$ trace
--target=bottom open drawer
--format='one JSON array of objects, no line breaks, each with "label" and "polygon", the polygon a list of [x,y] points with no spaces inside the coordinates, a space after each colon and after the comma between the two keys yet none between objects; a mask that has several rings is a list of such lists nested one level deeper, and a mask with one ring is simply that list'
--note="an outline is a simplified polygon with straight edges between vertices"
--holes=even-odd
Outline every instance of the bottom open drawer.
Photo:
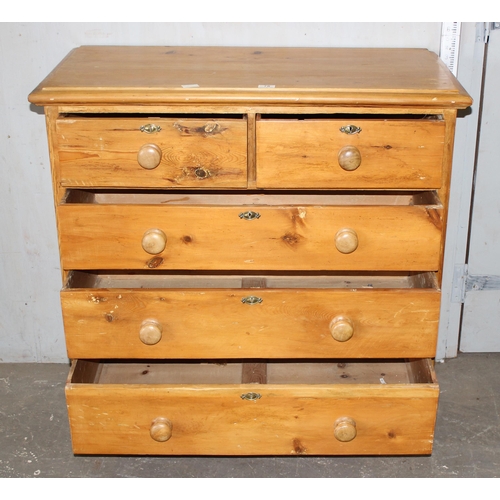
[{"label": "bottom open drawer", "polygon": [[109,362],[77,360],[73,363],[66,388],[66,393],[74,452],[80,454],[233,455],[288,455],[293,454],[336,455],[431,454],[439,391],[431,360],[370,361],[286,362],[252,363],[224,362]]}]

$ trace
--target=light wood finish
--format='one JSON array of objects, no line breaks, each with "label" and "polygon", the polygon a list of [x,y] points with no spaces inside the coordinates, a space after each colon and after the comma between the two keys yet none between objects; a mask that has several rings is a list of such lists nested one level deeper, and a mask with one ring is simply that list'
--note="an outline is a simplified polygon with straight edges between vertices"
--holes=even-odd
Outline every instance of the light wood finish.
[{"label": "light wood finish", "polygon": [[[69,382],[66,392],[75,453],[137,454],[159,454],[254,455],[279,454],[288,455],[427,454],[431,449],[438,393],[438,387],[431,378],[419,383],[410,383],[405,363],[356,364],[352,363],[311,363],[306,366],[268,363],[267,384],[240,384],[242,368],[240,364],[173,366],[147,364],[135,365],[107,366],[98,381]],[[150,434],[151,422],[160,416],[172,422],[172,437],[163,443],[153,440]],[[340,441],[335,437],[337,420],[346,416],[356,422],[356,438],[349,441]],[[244,400],[241,396],[250,393],[259,394],[254,400]],[[307,381],[307,385],[295,382],[297,378]],[[114,368],[121,383],[115,383]],[[349,434],[349,429],[344,427],[344,440]]]},{"label": "light wood finish", "polygon": [[[435,205],[408,205],[405,197],[398,206],[385,205],[375,196],[358,198],[360,205],[342,206],[347,202],[353,202],[357,198],[336,196],[312,198],[303,197],[304,206],[281,206],[282,198],[260,199],[267,205],[255,204],[250,207],[232,206],[239,198],[212,197],[217,204],[208,207],[204,198],[198,201],[192,196],[193,204],[180,205],[160,202],[146,195],[133,205],[125,196],[123,204],[66,202],[58,207],[58,217],[60,221],[62,262],[65,269],[267,269],[309,270],[334,269],[367,270],[438,270],[441,244],[441,209]],[[152,229],[165,235],[165,250],[153,256],[142,247],[144,234]],[[388,198],[394,203],[400,202],[396,196]],[[224,253],[218,252],[222,245]],[[315,202],[319,205],[307,206]]]},{"label": "light wood finish", "polygon": [[179,192],[167,190],[123,190],[69,189],[60,204],[86,204],[123,205],[131,204],[142,205],[184,206],[214,206],[218,205],[242,207],[244,211],[261,206],[327,206],[331,207],[340,206],[398,206],[431,205],[439,209],[442,205],[435,191],[313,191],[294,191],[290,193],[286,191],[235,191],[183,191]]},{"label": "light wood finish", "polygon": [[[247,187],[247,125],[244,119],[215,118],[211,119],[196,119],[180,116],[175,118],[157,117],[131,117],[109,118],[81,117],[71,116],[59,118],[56,123],[56,140],[62,186],[95,187],[162,187],[177,188],[194,187],[199,188],[230,187]],[[159,131],[149,133],[140,129],[150,125],[159,126]]]},{"label": "light wood finish", "polygon": [[107,47],[87,46],[73,50],[65,59],[30,95],[31,102],[40,105],[82,104],[89,105],[110,105],[185,104],[188,99],[191,106],[250,104],[312,105],[334,104],[354,107],[363,106],[453,108],[463,108],[469,106],[472,100],[436,55],[424,49],[273,48],[261,47]]},{"label": "light wood finish", "polygon": [[472,100],[436,55],[424,49],[382,49],[207,47],[86,47],[75,48],[29,96],[31,102],[45,107],[64,287],[61,298],[68,354],[73,360],[66,391],[74,453],[90,454],[225,455],[402,455],[431,453],[439,389],[430,359],[435,355],[456,112],[469,106]]},{"label": "light wood finish", "polygon": [[[153,206],[64,204],[58,207],[61,235],[62,264],[65,269],[156,269],[323,270],[438,270],[441,242],[440,209],[425,206],[329,207],[252,207],[261,216],[253,220],[245,220],[239,217],[246,209],[242,207]],[[144,233],[150,230],[151,223],[166,235],[165,250],[152,256],[141,245]]]},{"label": "light wood finish", "polygon": [[[445,126],[444,121],[437,119],[399,119],[391,116],[384,120],[376,119],[366,120],[355,116],[342,119],[262,119],[257,122],[257,186],[264,188],[312,188],[353,189],[432,189],[441,187]],[[353,123],[361,128],[361,132],[351,135],[341,132],[340,127]]]},{"label": "light wood finish", "polygon": [[137,288],[146,289],[163,288],[177,289],[181,288],[204,289],[237,288],[259,289],[263,288],[274,289],[280,288],[289,289],[345,289],[349,290],[366,289],[438,289],[435,273],[429,272],[420,273],[394,272],[389,273],[359,272],[348,273],[342,272],[287,273],[279,272],[263,275],[232,273],[205,273],[201,274],[176,272],[128,272],[124,273],[99,271],[91,272],[71,271],[63,290],[89,288],[100,289]]},{"label": "light wood finish", "polygon": [[248,134],[247,141],[248,147],[247,151],[248,171],[248,189],[256,189],[256,114],[251,108],[247,113]]},{"label": "light wood finish", "polygon": [[191,115],[195,113],[204,116],[208,114],[219,116],[222,111],[232,115],[237,114],[249,117],[263,115],[282,115],[282,119],[301,114],[324,116],[325,115],[342,115],[355,113],[359,117],[371,117],[391,115],[403,117],[407,115],[415,115],[415,118],[419,119],[426,115],[441,117],[448,111],[456,112],[456,108],[450,109],[439,107],[406,106],[394,107],[379,106],[373,107],[362,105],[356,107],[345,105],[326,104],[319,106],[312,104],[306,104],[298,106],[293,104],[268,104],[264,102],[260,104],[250,105],[244,103],[236,104],[196,104],[186,102],[173,104],[135,105],[108,105],[104,104],[86,105],[53,105],[61,115],[73,114],[116,113],[124,113],[133,115],[156,116],[164,114],[173,114],[178,116],[182,114]]},{"label": "light wood finish", "polygon": [[[374,277],[312,278],[308,280],[297,278],[279,278],[273,288],[273,277],[266,278],[269,288],[237,288],[239,279],[235,278],[232,286],[220,277],[204,278],[158,276],[149,286],[145,276],[140,275],[133,278],[122,277],[105,279],[99,288],[68,288],[62,291],[61,296],[68,351],[71,357],[96,358],[194,358],[200,353],[209,358],[240,358],[243,353],[250,358],[267,358],[378,357],[393,358],[409,356],[430,357],[434,352],[438,328],[440,294],[430,283],[421,288],[412,281],[394,278],[393,289],[386,288],[389,280]],[[162,339],[153,345],[144,345],[137,333],[150,318],[162,326]],[[259,297],[263,302],[244,304],[242,299],[249,296]],[[347,322],[351,323],[352,335],[347,339]],[[165,283],[166,289],[154,288],[160,283]]]},{"label": "light wood finish", "polygon": [[[438,191],[440,199],[443,200],[443,235],[446,235],[449,204],[451,177],[451,168],[455,135],[455,129],[457,114],[457,110],[444,110],[444,116],[446,120],[445,147],[444,151],[443,164],[445,167],[443,170],[443,176],[442,187]],[[441,252],[441,259],[438,276],[439,283],[441,283],[444,257],[444,250],[445,240],[443,237]]]}]

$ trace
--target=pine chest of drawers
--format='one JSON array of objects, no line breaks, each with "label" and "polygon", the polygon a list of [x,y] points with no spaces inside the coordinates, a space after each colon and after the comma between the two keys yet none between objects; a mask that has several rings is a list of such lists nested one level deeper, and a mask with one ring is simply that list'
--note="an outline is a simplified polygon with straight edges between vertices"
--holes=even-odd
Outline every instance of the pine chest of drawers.
[{"label": "pine chest of drawers", "polygon": [[73,361],[65,391],[75,454],[186,454],[207,455],[284,454],[431,454],[439,389],[432,365],[439,322],[440,286],[456,111],[471,104],[470,98],[434,53],[419,49],[116,47],[89,46],[75,49],[29,96],[31,102],[45,107],[64,284],[61,299],[68,355]]}]

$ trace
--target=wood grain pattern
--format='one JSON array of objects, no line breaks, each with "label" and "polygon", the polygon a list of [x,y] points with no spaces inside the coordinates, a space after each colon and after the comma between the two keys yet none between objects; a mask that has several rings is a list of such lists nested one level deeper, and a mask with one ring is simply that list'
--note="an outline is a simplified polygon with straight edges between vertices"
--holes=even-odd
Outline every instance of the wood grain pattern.
[{"label": "wood grain pattern", "polygon": [[[195,358],[200,353],[209,358],[306,358],[341,357],[364,358],[431,357],[435,350],[439,317],[440,293],[432,289],[354,289],[348,290],[290,289],[156,289],[119,288],[115,289],[100,289],[62,290],[61,297],[68,353],[70,357],[95,358]],[[329,329],[330,321],[338,315],[350,317],[355,333],[346,343],[334,340]],[[142,322],[149,319],[158,322],[162,327],[162,339],[154,345],[145,345],[140,341],[139,334]],[[258,296],[263,302],[255,304],[244,304],[241,299],[250,295]]]},{"label": "wood grain pattern", "polygon": [[[65,187],[75,186],[100,187],[126,187],[133,188],[156,187],[182,188],[247,187],[247,125],[244,119],[206,119],[150,117],[146,115],[142,118],[99,118],[67,117],[58,119],[56,125],[57,134],[56,141],[61,185]],[[151,169],[142,168],[138,161],[138,151],[148,143],[155,146],[162,152],[158,167]],[[151,123],[161,128],[160,132],[150,133],[141,132],[141,127]]]},{"label": "wood grain pattern", "polygon": [[[438,268],[441,237],[440,209],[423,206],[388,206],[366,207],[349,206],[329,207],[314,206],[310,207],[249,207],[213,206],[209,208],[193,206],[174,206],[67,204],[58,207],[58,216],[60,221],[62,262],[65,269],[198,269],[355,270],[434,270]],[[154,257],[144,251],[141,245],[143,234],[151,228],[161,229],[168,237],[165,251]],[[359,241],[357,250],[349,254],[343,254],[336,249],[334,239],[337,232],[345,227],[356,230]],[[247,209],[259,212],[260,218],[248,221],[239,217]]]},{"label": "wood grain pattern", "polygon": [[441,285],[444,261],[445,245],[448,215],[451,177],[453,156],[453,151],[455,136],[455,130],[457,114],[456,110],[451,109],[444,112],[444,117],[446,122],[445,139],[445,145],[443,159],[443,175],[442,186],[438,191],[439,196],[443,203],[443,235],[441,253],[440,271],[438,274],[438,280]]},{"label": "wood grain pattern", "polygon": [[210,105],[215,103],[229,105],[237,103],[252,104],[331,104],[357,106],[390,106],[467,107],[472,100],[435,54],[423,49],[276,48],[253,47],[113,47],[85,46],[73,50],[30,95],[29,100],[37,105],[58,104],[154,104],[182,103]]},{"label": "wood grain pattern", "polygon": [[[433,189],[441,187],[445,124],[441,121],[423,120],[363,120],[353,116],[343,119],[276,119],[268,120],[262,119],[257,122],[257,186],[263,188],[383,189]],[[338,153],[345,146],[356,146],[361,156],[361,165],[353,171],[345,171],[339,164]],[[361,132],[353,135],[342,133],[339,128],[348,124],[353,124],[361,128]]]},{"label": "wood grain pattern", "polygon": [[[75,48],[29,96],[31,103],[45,106],[64,287],[61,298],[69,357],[82,359],[73,362],[66,389],[74,453],[91,454],[224,455],[403,455],[431,453],[439,389],[430,358],[435,353],[456,110],[470,106],[471,98],[435,54],[421,49],[268,48],[236,47],[85,47]],[[338,128],[349,124],[362,128],[359,134],[342,134]]]},{"label": "wood grain pattern", "polygon": [[[300,385],[292,384],[233,384],[216,386],[192,384],[179,385],[165,384],[67,384],[66,394],[75,453],[199,455],[264,455],[268,454],[299,455],[339,455],[426,454],[431,452],[438,391],[437,385],[431,382],[416,384],[403,383],[383,384],[379,382],[374,384],[350,383]],[[357,426],[357,437],[345,443],[335,440],[333,424],[340,416],[355,419]],[[172,423],[172,436],[167,442],[159,443],[150,438],[151,423],[158,417],[168,418]],[[242,400],[241,395],[249,392],[257,392],[261,397],[253,401]]]}]

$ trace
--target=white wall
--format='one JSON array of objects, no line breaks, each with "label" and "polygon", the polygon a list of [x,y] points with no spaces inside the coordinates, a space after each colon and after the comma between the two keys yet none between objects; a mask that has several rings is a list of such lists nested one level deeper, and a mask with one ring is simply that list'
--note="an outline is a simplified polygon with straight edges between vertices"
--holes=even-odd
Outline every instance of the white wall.
[{"label": "white wall", "polygon": [[459,348],[459,335],[462,319],[462,305],[453,286],[455,266],[463,267],[467,259],[467,244],[469,236],[469,221],[472,192],[477,133],[481,105],[485,47],[481,34],[485,23],[461,23],[460,50],[457,78],[475,101],[468,110],[459,112],[456,129],[446,242],[445,263],[443,279],[440,322],[436,358],[441,359],[457,356]]},{"label": "white wall", "polygon": [[426,23],[0,23],[0,264],[0,362],[67,362],[59,301],[60,276],[49,161],[42,110],[29,105],[26,97],[34,88],[72,48],[82,45],[204,45],[381,47],[417,47],[439,52],[441,23]]}]

